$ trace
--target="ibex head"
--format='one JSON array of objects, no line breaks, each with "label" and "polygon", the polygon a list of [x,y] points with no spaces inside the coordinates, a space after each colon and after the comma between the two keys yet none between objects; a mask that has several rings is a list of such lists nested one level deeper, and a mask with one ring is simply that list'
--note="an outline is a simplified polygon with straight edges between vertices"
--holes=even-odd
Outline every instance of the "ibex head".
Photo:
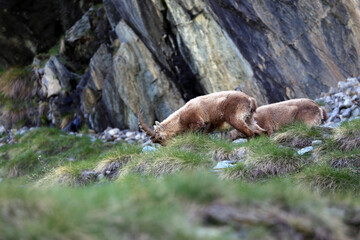
[{"label": "ibex head", "polygon": [[143,122],[142,113],[142,111],[140,111],[138,116],[139,122],[139,126],[146,134],[150,136],[151,141],[154,143],[159,143],[164,146],[167,138],[167,134],[164,127],[157,121],[155,121],[154,130],[153,130]]}]

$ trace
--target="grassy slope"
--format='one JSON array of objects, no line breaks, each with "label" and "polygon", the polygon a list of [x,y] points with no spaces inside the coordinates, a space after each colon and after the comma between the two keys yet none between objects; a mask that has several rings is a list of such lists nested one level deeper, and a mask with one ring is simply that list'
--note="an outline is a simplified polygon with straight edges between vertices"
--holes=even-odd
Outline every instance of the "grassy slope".
[{"label": "grassy slope", "polygon": [[[40,237],[44,239],[118,239],[175,239],[290,239],[300,235],[306,239],[354,239],[358,236],[360,203],[358,199],[360,186],[358,150],[343,148],[345,139],[350,139],[358,131],[350,131],[347,123],[326,139],[313,130],[296,125],[288,127],[290,141],[282,132],[281,146],[277,140],[264,137],[256,138],[243,146],[197,134],[187,134],[177,137],[167,146],[155,152],[141,153],[141,146],[105,144],[99,141],[91,142],[89,137],[76,137],[51,128],[42,128],[17,138],[18,144],[0,147],[0,165],[2,181],[0,185],[0,239],[32,239]],[[315,148],[314,156],[307,154],[300,156],[286,145],[293,145],[291,136],[300,135],[300,131],[305,138],[323,139],[323,144]],[[235,167],[218,174],[211,171],[217,160],[234,157],[234,151],[241,147],[247,148],[246,158]],[[82,174],[86,169],[97,174],[111,172],[108,176],[102,179],[83,180]],[[69,187],[69,186],[87,185],[84,187]],[[341,164],[333,164],[340,159]],[[304,142],[297,136],[297,141]]]}]

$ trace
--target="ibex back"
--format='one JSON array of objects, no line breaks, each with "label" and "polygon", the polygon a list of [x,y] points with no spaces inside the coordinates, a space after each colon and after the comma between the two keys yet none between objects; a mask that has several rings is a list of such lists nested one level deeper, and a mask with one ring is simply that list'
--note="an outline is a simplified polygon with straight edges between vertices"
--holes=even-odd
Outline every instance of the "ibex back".
[{"label": "ibex back", "polygon": [[[265,129],[268,135],[271,136],[273,132],[277,131],[283,126],[295,122],[303,122],[309,126],[319,125],[325,121],[326,121],[328,117],[326,111],[312,100],[304,98],[299,98],[301,99],[296,99],[284,101],[259,107],[254,115],[254,118],[256,122],[261,128]],[[232,131],[228,133],[228,138],[233,139],[245,136],[240,132]]]}]

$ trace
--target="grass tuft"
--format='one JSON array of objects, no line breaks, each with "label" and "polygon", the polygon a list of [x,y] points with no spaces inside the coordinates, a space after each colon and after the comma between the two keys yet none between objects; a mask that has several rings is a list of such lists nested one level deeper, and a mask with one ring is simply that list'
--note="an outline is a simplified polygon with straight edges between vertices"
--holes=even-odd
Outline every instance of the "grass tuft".
[{"label": "grass tuft", "polygon": [[108,178],[108,179],[112,179],[117,177],[120,169],[129,162],[134,160],[141,153],[142,149],[140,145],[123,144],[118,147],[114,150],[103,156],[101,161],[99,162],[95,168],[95,171],[102,174]]},{"label": "grass tuft", "polygon": [[108,149],[112,146],[105,145],[99,140],[92,142],[88,136],[78,137],[67,134],[55,128],[39,128],[28,133],[18,138],[18,144],[8,145],[3,150],[2,158],[0,156],[0,166],[2,166],[2,175],[8,177],[26,176],[31,179],[38,179],[55,168],[67,164],[76,166],[85,162],[88,166],[84,169],[95,167],[97,159],[103,151]]},{"label": "grass tuft", "polygon": [[345,151],[351,151],[360,147],[360,119],[356,119],[352,121],[347,121],[342,124],[341,126],[336,129],[335,130],[334,135],[333,137],[337,144],[339,149]]},{"label": "grass tuft", "polygon": [[222,176],[224,178],[233,180],[237,178],[257,179],[272,176],[277,176],[298,171],[306,164],[306,156],[304,157],[299,156],[292,148],[280,146],[275,143],[269,138],[265,136],[263,136],[250,140],[248,143],[244,145],[248,150],[246,157],[242,162],[235,167],[227,169]]},{"label": "grass tuft", "polygon": [[127,164],[123,168],[120,172],[120,176],[131,174],[149,175],[154,176],[159,176],[176,173],[182,170],[188,170],[196,168],[208,167],[212,165],[213,163],[210,157],[204,157],[204,155],[195,153],[187,150],[170,147],[166,147],[158,151],[151,152],[139,155],[137,158]]},{"label": "grass tuft", "polygon": [[3,73],[0,77],[0,91],[5,97],[10,98],[16,100],[23,100],[32,98],[35,95],[34,88],[36,92],[35,82],[32,78],[31,67],[27,66],[28,67],[14,67],[9,69]]},{"label": "grass tuft", "polygon": [[348,168],[356,172],[360,172],[360,163],[359,159],[360,155],[360,148],[355,148],[351,150],[345,150],[343,147],[339,146],[339,143],[337,139],[329,138],[331,139],[326,139],[324,143],[320,146],[316,148],[314,152],[317,160],[319,162],[327,164],[332,167],[337,168]]},{"label": "grass tuft", "polygon": [[313,189],[317,191],[334,192],[351,192],[354,194],[359,194],[360,184],[360,177],[352,172],[350,169],[344,168],[334,168],[326,164],[322,164],[318,166],[313,166],[306,169],[299,174],[298,179],[304,184],[308,185]]},{"label": "grass tuft", "polygon": [[30,125],[35,123],[35,119],[34,115],[37,98],[36,97],[36,93],[38,88],[38,84],[33,78],[30,65],[26,67],[14,67],[9,69],[3,73],[0,77],[0,101],[2,106],[4,106],[2,118],[2,121],[5,127],[9,129],[13,127],[20,127],[25,124]]},{"label": "grass tuft", "polygon": [[313,140],[323,139],[323,134],[320,128],[316,127],[310,127],[305,124],[300,122],[301,123],[296,123],[286,126],[283,128],[278,132],[273,135],[273,140],[278,143],[285,144],[292,147],[301,148],[308,146],[310,146]]}]

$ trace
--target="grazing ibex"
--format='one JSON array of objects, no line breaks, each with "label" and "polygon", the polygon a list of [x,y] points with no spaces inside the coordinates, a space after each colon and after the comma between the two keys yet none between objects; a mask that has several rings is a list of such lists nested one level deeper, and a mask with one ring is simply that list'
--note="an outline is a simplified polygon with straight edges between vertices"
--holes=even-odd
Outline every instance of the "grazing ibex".
[{"label": "grazing ibex", "polygon": [[139,114],[139,125],[151,138],[154,143],[158,143],[165,145],[167,140],[178,134],[188,130],[193,131],[199,130],[208,133],[214,130],[224,130],[233,127],[238,131],[243,133],[247,137],[251,137],[255,134],[260,134],[265,131],[253,121],[253,114],[256,110],[257,104],[255,99],[239,91],[224,91],[201,96],[193,99],[188,102],[182,107],[172,114],[161,123],[155,121],[154,131],[143,122],[141,111]]},{"label": "grazing ibex", "polygon": [[[257,124],[266,131],[269,136],[271,136],[273,132],[279,130],[283,126],[297,121],[302,122],[309,126],[319,125],[325,122],[328,118],[327,112],[321,107],[312,100],[310,99],[303,98],[299,99],[295,99],[262,106],[257,109],[254,118]],[[234,139],[244,136],[243,134],[235,131],[229,131],[227,138]]]}]

